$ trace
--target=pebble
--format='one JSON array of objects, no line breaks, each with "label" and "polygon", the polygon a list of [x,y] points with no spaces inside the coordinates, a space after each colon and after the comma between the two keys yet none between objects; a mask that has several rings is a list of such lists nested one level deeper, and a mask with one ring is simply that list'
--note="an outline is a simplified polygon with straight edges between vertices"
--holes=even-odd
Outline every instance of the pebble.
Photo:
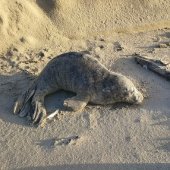
[{"label": "pebble", "polygon": [[42,58],[43,57],[45,56],[44,52],[40,51],[38,54],[38,56]]}]

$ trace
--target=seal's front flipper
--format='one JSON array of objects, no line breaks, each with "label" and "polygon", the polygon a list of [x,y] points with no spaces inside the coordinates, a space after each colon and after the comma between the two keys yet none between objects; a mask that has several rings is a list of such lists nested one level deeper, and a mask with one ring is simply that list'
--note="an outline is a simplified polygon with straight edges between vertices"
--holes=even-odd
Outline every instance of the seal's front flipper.
[{"label": "seal's front flipper", "polygon": [[81,95],[79,94],[71,98],[66,99],[64,102],[64,107],[65,107],[70,110],[75,112],[83,110],[85,106],[86,106],[89,101],[89,96],[85,95]]}]

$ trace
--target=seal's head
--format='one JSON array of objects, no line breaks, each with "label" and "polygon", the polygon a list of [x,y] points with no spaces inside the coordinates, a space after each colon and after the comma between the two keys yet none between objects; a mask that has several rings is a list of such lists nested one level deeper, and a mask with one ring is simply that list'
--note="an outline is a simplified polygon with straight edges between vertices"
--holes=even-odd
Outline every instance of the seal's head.
[{"label": "seal's head", "polygon": [[133,104],[141,104],[143,100],[143,96],[141,92],[139,91],[138,90],[132,82],[132,81],[127,78],[124,76],[119,76],[118,81],[119,91],[119,95],[118,97],[121,102],[125,102]]}]

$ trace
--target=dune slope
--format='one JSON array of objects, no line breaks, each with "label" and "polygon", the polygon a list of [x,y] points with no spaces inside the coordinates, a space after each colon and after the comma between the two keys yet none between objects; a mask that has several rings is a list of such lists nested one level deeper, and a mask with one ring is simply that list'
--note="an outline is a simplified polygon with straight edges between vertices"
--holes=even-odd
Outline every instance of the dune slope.
[{"label": "dune slope", "polygon": [[115,33],[126,32],[142,31],[166,27],[170,27],[170,4],[169,0],[135,0],[137,1],[129,0],[88,0],[90,1],[82,0],[9,0],[0,0],[0,41],[1,51],[13,43],[21,43],[25,47],[37,47],[47,43],[65,40],[65,37],[77,39],[78,38],[83,38],[91,36],[104,35],[110,36]]}]

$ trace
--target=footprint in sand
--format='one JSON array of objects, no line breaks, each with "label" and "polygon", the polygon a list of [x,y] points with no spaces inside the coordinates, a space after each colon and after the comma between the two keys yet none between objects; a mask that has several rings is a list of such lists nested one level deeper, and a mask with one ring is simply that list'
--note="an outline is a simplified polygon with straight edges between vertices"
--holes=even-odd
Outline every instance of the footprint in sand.
[{"label": "footprint in sand", "polygon": [[98,127],[98,123],[99,119],[101,116],[100,111],[99,113],[98,109],[96,110],[95,108],[94,110],[92,109],[91,113],[85,112],[82,113],[81,118],[82,122],[82,126],[87,129],[91,129],[96,128],[97,125]]},{"label": "footprint in sand", "polygon": [[83,112],[82,115],[82,126],[85,128],[89,128],[90,126],[90,121],[89,114],[87,112]]},{"label": "footprint in sand", "polygon": [[0,17],[0,26],[3,25],[3,20],[1,16]]}]

